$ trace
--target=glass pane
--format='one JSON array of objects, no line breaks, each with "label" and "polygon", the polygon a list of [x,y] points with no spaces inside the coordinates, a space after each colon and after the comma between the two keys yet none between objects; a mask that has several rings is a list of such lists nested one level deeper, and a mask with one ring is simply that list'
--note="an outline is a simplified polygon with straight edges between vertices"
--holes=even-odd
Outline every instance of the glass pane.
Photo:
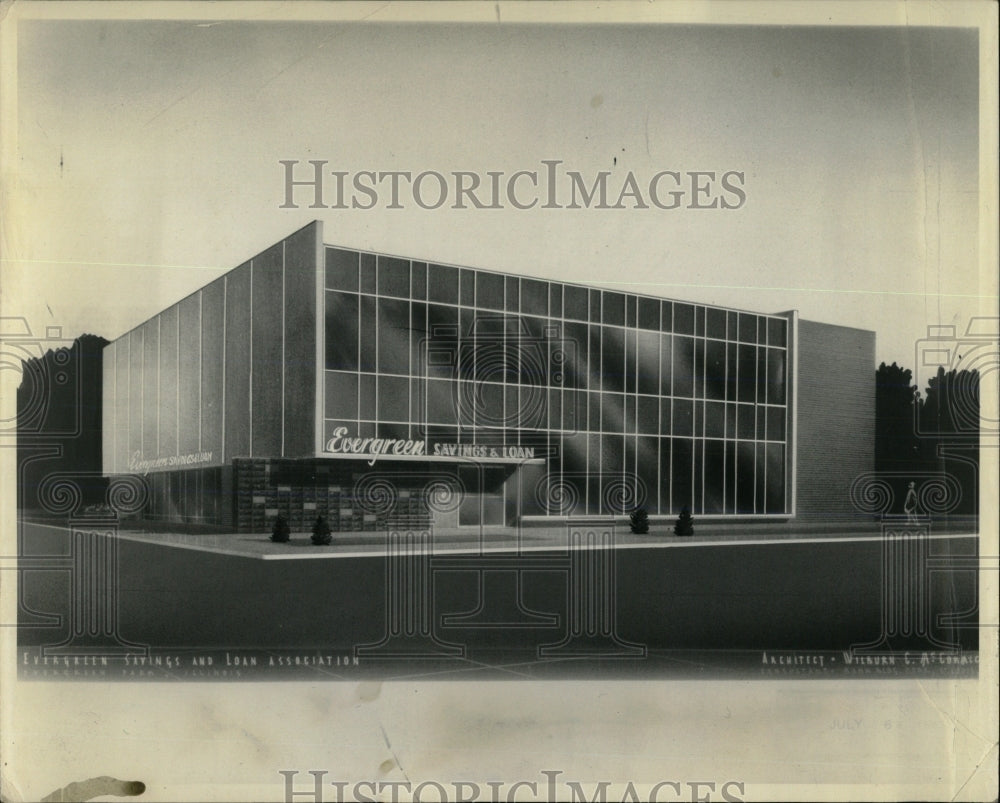
[{"label": "glass pane", "polygon": [[714,308],[707,308],[706,336],[711,338],[726,339],[726,311]]},{"label": "glass pane", "polygon": [[426,294],[427,265],[423,262],[413,262],[411,269],[411,288],[412,298],[418,300],[426,300]]},{"label": "glass pane", "polygon": [[661,302],[661,309],[660,313],[661,317],[661,331],[666,332],[673,332],[673,303],[665,300]]},{"label": "glass pane", "polygon": [[587,325],[579,323],[570,322],[565,324],[564,332],[567,348],[567,357],[566,382],[568,387],[586,387],[587,383],[588,346]]},{"label": "glass pane", "polygon": [[459,354],[458,327],[458,308],[436,304],[428,304],[427,368],[428,376],[451,378],[457,376],[457,366]]},{"label": "glass pane", "polygon": [[604,432],[615,433],[624,432],[624,411],[625,397],[619,393],[602,393],[601,398],[601,428]]},{"label": "glass pane", "polygon": [[564,317],[582,321],[586,321],[588,313],[588,293],[587,289],[573,285],[566,285],[564,288]]},{"label": "glass pane", "polygon": [[602,477],[601,500],[601,513],[605,515],[622,515],[627,512],[622,505],[622,488],[624,464],[624,442],[621,435],[602,435],[601,440],[601,449],[600,460]]},{"label": "glass pane", "polygon": [[396,258],[384,256],[379,256],[377,260],[378,270],[378,278],[377,282],[379,294],[388,295],[404,298],[408,298],[410,293],[409,261]]},{"label": "glass pane", "polygon": [[737,437],[742,440],[753,440],[756,434],[755,417],[755,409],[753,405],[745,404],[739,404],[737,407]]},{"label": "glass pane", "polygon": [[604,291],[603,296],[602,318],[603,323],[621,326],[625,325],[625,296],[620,293]]},{"label": "glass pane", "polygon": [[356,419],[358,415],[358,374],[330,371],[325,371],[325,418]]},{"label": "glass pane", "polygon": [[374,254],[363,254],[360,255],[360,291],[364,293],[368,293],[372,294],[376,292],[376,258]]},{"label": "glass pane", "polygon": [[475,300],[475,271],[464,269],[460,269],[460,301],[463,306],[474,306]]},{"label": "glass pane", "polygon": [[410,337],[410,313],[409,304],[402,300],[379,298],[378,303],[378,371],[382,373],[405,374],[409,372]]},{"label": "glass pane", "polygon": [[588,320],[593,324],[599,324],[602,318],[601,305],[601,291],[597,290],[589,290],[589,316]]},{"label": "glass pane", "polygon": [[682,334],[694,334],[694,308],[691,304],[675,303],[673,314],[673,331]]},{"label": "glass pane", "polygon": [[730,401],[736,401],[738,397],[738,346],[733,343],[726,343],[726,368],[725,373],[726,395],[726,399]]},{"label": "glass pane", "polygon": [[407,422],[409,418],[409,395],[408,380],[400,377],[391,377],[379,376],[378,380],[377,401],[378,421]]},{"label": "glass pane", "polygon": [[633,394],[637,392],[636,362],[637,340],[637,332],[634,330],[625,330],[625,365],[624,372],[625,384],[624,388],[625,392]]},{"label": "glass pane", "polygon": [[693,414],[692,401],[685,399],[675,399],[673,403],[672,434],[676,436],[691,436],[693,433]]},{"label": "glass pane", "polygon": [[705,341],[700,338],[694,339],[694,382],[693,395],[697,398],[705,398],[704,378],[705,370]]},{"label": "glass pane", "polygon": [[358,270],[359,258],[356,252],[332,248],[326,248],[326,288],[331,289],[357,292],[358,288]]},{"label": "glass pane", "polygon": [[709,441],[704,443],[704,480],[703,509],[706,514],[721,514],[724,510],[724,491],[723,487],[724,477],[725,451],[723,441]]},{"label": "glass pane", "polygon": [[591,515],[597,515],[601,514],[602,491],[600,473],[601,449],[599,435],[588,435],[588,461],[589,473],[587,479],[587,512]]},{"label": "glass pane", "polygon": [[752,343],[756,342],[757,336],[757,323],[756,316],[744,313],[739,313],[739,342]]},{"label": "glass pane", "polygon": [[714,402],[710,401],[705,403],[705,437],[710,438],[721,438],[725,437],[725,404],[720,402]]},{"label": "glass pane", "polygon": [[661,398],[659,403],[660,405],[660,413],[659,417],[660,423],[660,431],[662,435],[668,435],[672,434],[672,400],[669,398]]},{"label": "glass pane", "polygon": [[555,318],[563,318],[562,303],[563,286],[559,283],[554,282],[549,284],[549,302],[550,310],[549,315]]},{"label": "glass pane", "polygon": [[770,348],[768,352],[768,366],[767,399],[768,403],[775,404],[785,404],[785,350]]},{"label": "glass pane", "polygon": [[638,327],[656,331],[660,330],[660,302],[656,300],[643,297],[638,297]]},{"label": "glass pane", "polygon": [[734,514],[736,511],[736,483],[735,479],[736,473],[736,443],[728,440],[725,444],[725,475],[723,480],[725,505],[724,510],[725,514]]},{"label": "glass pane", "polygon": [[755,448],[753,443],[739,443],[737,449],[736,512],[740,514],[754,514],[755,478]]},{"label": "glass pane", "polygon": [[767,440],[774,441],[784,441],[785,437],[785,412],[784,408],[778,407],[769,407],[767,410]]},{"label": "glass pane", "polygon": [[591,324],[588,328],[589,358],[589,368],[587,377],[588,383],[587,387],[592,390],[599,390],[602,388],[600,326]]},{"label": "glass pane", "polygon": [[325,363],[327,369],[352,371],[358,369],[358,349],[359,345],[358,322],[358,296],[332,291],[326,292],[326,356]]},{"label": "glass pane", "polygon": [[587,392],[587,429],[591,432],[600,432],[600,422],[602,394],[598,392]]},{"label": "glass pane", "polygon": [[767,486],[766,499],[766,513],[785,513],[785,500],[784,477],[785,473],[784,458],[784,447],[779,444],[768,444],[766,448],[766,482]]},{"label": "glass pane", "polygon": [[676,510],[672,497],[672,461],[671,438],[658,438],[659,458],[659,514],[671,514]]},{"label": "glass pane", "polygon": [[605,391],[620,392],[624,390],[625,359],[624,346],[624,330],[612,327],[604,326],[600,327],[601,335],[601,348],[602,360],[601,365],[602,387]]},{"label": "glass pane", "polygon": [[[458,421],[457,386],[446,380],[427,379],[425,388],[426,396],[426,411],[428,423],[438,425],[457,425]],[[383,387],[380,379],[380,393]]]},{"label": "glass pane", "polygon": [[738,401],[755,402],[756,378],[756,360],[755,347],[741,344],[738,348]]},{"label": "glass pane", "polygon": [[755,488],[755,509],[758,514],[764,513],[766,509],[766,446],[763,444],[758,444],[756,448],[756,465]]},{"label": "glass pane", "polygon": [[694,352],[693,338],[687,337],[673,337],[673,360],[673,395],[691,397],[693,390]]},{"label": "glass pane", "polygon": [[[358,368],[363,371],[375,372],[376,359],[378,355],[375,347],[376,339],[375,333],[378,328],[378,318],[376,311],[375,299],[370,296],[361,296],[361,302],[360,306],[361,320],[358,339],[360,343],[361,349],[358,359]],[[327,337],[330,337],[330,326],[326,329]],[[333,337],[338,336],[335,331]]]},{"label": "glass pane", "polygon": [[649,513],[656,513],[659,509],[658,456],[658,437],[640,437],[636,441],[636,475],[641,488],[640,495],[644,490],[645,504]]},{"label": "glass pane", "polygon": [[774,346],[787,346],[786,340],[787,320],[772,318],[768,320],[768,344]]},{"label": "glass pane", "polygon": [[660,359],[659,355],[660,345],[660,336],[653,332],[638,330],[636,334],[637,344],[637,389],[639,393],[646,394],[658,395],[660,391],[659,374]]},{"label": "glass pane", "polygon": [[[359,374],[360,395],[359,404],[360,415],[355,415],[362,419],[373,419],[376,412],[376,376],[372,374]],[[420,419],[419,412],[415,411],[414,417]]]},{"label": "glass pane", "polygon": [[682,507],[693,505],[693,484],[692,471],[693,457],[692,442],[687,439],[673,438],[671,442],[672,450],[672,499],[674,510],[678,513]]},{"label": "glass pane", "polygon": [[504,309],[508,312],[516,313],[519,312],[519,278],[508,276],[505,279],[505,305]]},{"label": "glass pane", "polygon": [[720,341],[708,340],[705,345],[706,352],[705,357],[706,362],[705,369],[705,397],[709,399],[724,400],[726,389],[726,344]]},{"label": "glass pane", "polygon": [[767,395],[767,382],[768,378],[767,363],[767,349],[760,346],[757,350],[757,380],[756,397],[757,401],[762,402],[766,401]]},{"label": "glass pane", "polygon": [[476,305],[486,309],[503,310],[504,277],[497,274],[479,271],[476,280]]},{"label": "glass pane", "polygon": [[533,315],[544,316],[548,315],[548,285],[544,282],[532,279],[521,279],[521,312]]},{"label": "glass pane", "polygon": [[637,410],[637,430],[640,435],[657,435],[659,428],[659,402],[657,398],[646,396],[636,396]]},{"label": "glass pane", "polygon": [[665,334],[660,336],[660,395],[667,396],[672,395],[673,390],[672,386],[673,366],[673,336]]},{"label": "glass pane", "polygon": [[458,270],[452,267],[433,264],[428,264],[428,300],[454,305],[458,303]]}]

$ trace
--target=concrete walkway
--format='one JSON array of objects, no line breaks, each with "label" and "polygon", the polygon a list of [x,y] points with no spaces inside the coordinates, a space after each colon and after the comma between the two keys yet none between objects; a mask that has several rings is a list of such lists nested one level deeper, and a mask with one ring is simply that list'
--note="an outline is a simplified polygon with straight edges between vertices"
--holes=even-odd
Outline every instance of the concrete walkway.
[{"label": "concrete walkway", "polygon": [[[742,545],[824,543],[833,540],[864,541],[881,539],[881,529],[876,522],[861,523],[774,525],[767,527],[757,524],[742,527],[734,524],[696,526],[694,536],[676,537],[668,526],[659,526],[647,535],[632,534],[627,524],[615,524],[612,542],[595,539],[589,542],[569,539],[569,524],[558,527],[491,528],[477,532],[473,529],[435,530],[430,544],[434,554],[481,554],[565,551],[582,548],[653,549],[705,547],[737,547]],[[267,534],[227,533],[188,533],[122,529],[118,535],[123,539],[178,548],[267,560],[292,560],[359,557],[379,557],[387,554],[387,537],[385,532],[349,532],[332,534],[333,542],[328,546],[313,546],[308,533],[293,533],[288,543],[273,543]],[[975,527],[932,526],[930,537],[934,539],[959,536],[976,537]],[[598,532],[601,524],[597,522],[572,524],[575,529]]]}]

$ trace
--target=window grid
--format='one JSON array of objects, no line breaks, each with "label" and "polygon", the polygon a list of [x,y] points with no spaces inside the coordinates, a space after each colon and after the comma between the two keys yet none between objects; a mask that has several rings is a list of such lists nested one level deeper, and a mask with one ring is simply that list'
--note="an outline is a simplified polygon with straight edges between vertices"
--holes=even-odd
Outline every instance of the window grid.
[{"label": "window grid", "polygon": [[[429,393],[417,398],[425,415],[414,416],[414,393],[410,393],[407,402],[408,421],[379,420],[378,416],[363,417],[360,380],[355,400],[359,418],[347,417],[343,423],[366,424],[373,430],[376,423],[388,423],[416,427],[425,422],[444,431],[454,433],[455,440],[471,442],[482,432],[498,434],[504,443],[508,432],[511,440],[540,443],[528,433],[546,433],[546,442],[559,442],[559,468],[565,468],[566,438],[576,433],[582,436],[586,464],[592,467],[590,474],[600,479],[618,476],[619,471],[639,476],[639,438],[653,438],[660,445],[655,470],[658,488],[647,488],[648,503],[654,507],[674,509],[683,502],[673,499],[674,483],[671,468],[677,465],[674,459],[663,461],[664,448],[684,441],[691,445],[689,470],[692,476],[698,471],[694,498],[689,501],[694,513],[703,512],[707,501],[705,492],[708,472],[706,445],[713,441],[723,446],[714,459],[721,455],[723,471],[721,511],[730,514],[729,494],[739,475],[739,459],[735,454],[739,443],[745,443],[753,449],[753,473],[743,479],[752,483],[754,512],[761,513],[767,509],[768,488],[766,483],[768,444],[779,447],[782,465],[786,457],[784,446],[787,440],[787,386],[780,390],[780,402],[769,399],[772,360],[781,358],[781,383],[787,384],[787,345],[775,345],[769,337],[771,322],[784,323],[785,318],[719,310],[718,315],[725,319],[725,337],[708,337],[708,310],[714,308],[693,304],[687,305],[695,324],[695,333],[670,332],[665,324],[673,305],[665,299],[660,304],[660,333],[672,336],[657,338],[659,363],[663,363],[665,344],[673,344],[675,336],[688,337],[693,361],[687,372],[694,384],[689,394],[678,394],[676,385],[678,374],[673,372],[674,381],[669,394],[639,393],[639,349],[637,341],[633,355],[634,366],[629,363],[629,336],[624,333],[650,329],[639,326],[639,296],[624,294],[623,325],[566,317],[562,292],[555,298],[552,288],[559,283],[541,283],[545,302],[537,305],[539,313],[543,307],[547,315],[529,315],[523,312],[525,300],[523,281],[515,279],[508,292],[507,281],[503,283],[502,311],[480,304],[478,280],[481,271],[463,270],[457,274],[457,303],[441,305],[456,309],[459,328],[457,347],[470,338],[462,326],[464,320],[460,311],[467,310],[483,313],[486,317],[503,316],[505,323],[499,338],[506,349],[512,335],[507,323],[511,320],[525,321],[529,331],[532,320],[536,325],[535,331],[543,331],[554,324],[565,337],[565,323],[583,323],[587,332],[587,343],[580,343],[577,364],[565,368],[579,375],[569,388],[566,382],[554,385],[550,382],[552,363],[548,340],[544,340],[546,377],[524,383],[524,374],[519,363],[514,364],[515,375],[506,382],[479,380],[480,365],[473,361],[472,381],[496,387],[507,406],[508,398],[503,389],[515,389],[518,405],[525,397],[518,389],[532,386],[547,399],[542,417],[534,426],[507,427],[502,418],[498,426],[479,420],[474,406],[469,417],[463,409],[456,409],[448,424],[431,424],[426,413]],[[746,389],[740,383],[741,360],[735,360],[735,387],[728,382],[722,382],[721,398],[710,397],[708,385],[709,371],[708,353],[704,346],[709,342],[725,343],[724,360],[728,365],[728,352],[739,345],[750,346],[755,366],[764,372],[754,376]],[[596,383],[605,379],[605,371],[611,367],[604,352],[605,327],[623,330],[622,351],[622,393],[615,392],[614,397],[622,400],[618,412],[621,422],[617,427],[607,427],[613,412],[603,409],[605,405],[615,403],[608,393],[597,388]],[[690,404],[693,419],[690,437],[674,435],[673,422],[662,421],[663,405],[658,403],[659,419],[655,434],[640,425],[639,406],[641,398],[670,401],[672,409],[677,400]],[[419,328],[412,317],[415,297],[428,295],[431,269],[429,265],[424,273],[425,293],[417,293],[416,271],[410,270],[410,325],[414,331],[427,330],[427,321]],[[745,408],[756,412],[752,433],[730,432],[730,425],[737,423],[739,410]],[[425,358],[424,352],[414,352],[412,340],[406,361],[408,372],[393,376],[405,377],[408,383],[423,382],[423,377],[413,360],[416,353]],[[721,406],[713,411],[716,421],[722,409],[721,437],[708,434],[707,415],[709,403]],[[591,483],[583,483],[585,509],[596,510],[601,500],[588,498],[592,489]],[[398,300],[399,296],[339,290],[328,290],[345,294]],[[740,330],[750,326],[754,317],[756,342],[739,339]],[[604,453],[614,454],[616,466],[613,472],[605,473]],[[607,294],[591,297],[598,305],[599,317],[603,319]],[[442,384],[452,398],[462,399],[459,386]],[[371,371],[362,371],[360,363],[352,374],[379,376],[378,365]],[[558,400],[560,410],[553,413],[547,397],[553,392]],[[588,355],[592,329],[596,333],[597,353]],[[725,469],[731,451],[735,459],[732,479]],[[470,295],[460,284],[472,279],[474,289]],[[575,423],[569,420],[569,409],[580,407]],[[598,374],[591,376],[591,358],[598,360]],[[781,487],[780,496],[787,505],[787,488]],[[380,336],[379,327],[375,325],[376,355]],[[357,307],[360,327],[363,312],[360,302]],[[758,471],[763,484],[763,491],[758,490]],[[364,277],[359,276],[358,287],[366,285]],[[461,377],[443,382],[468,381]],[[359,337],[359,358],[364,345]],[[780,428],[772,434],[772,424]],[[726,368],[720,364],[720,369],[725,376]],[[599,480],[596,487],[598,493],[602,486]],[[517,311],[508,308],[508,300]],[[341,422],[339,417],[326,420]],[[780,411],[774,418],[771,410]],[[627,377],[634,374],[632,384]],[[374,280],[367,285],[378,285]]]}]

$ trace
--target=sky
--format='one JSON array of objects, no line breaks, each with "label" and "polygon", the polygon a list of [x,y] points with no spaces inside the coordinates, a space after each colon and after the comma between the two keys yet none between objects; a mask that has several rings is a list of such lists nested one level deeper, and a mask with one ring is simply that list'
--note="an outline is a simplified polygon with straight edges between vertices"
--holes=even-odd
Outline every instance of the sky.
[{"label": "sky", "polygon": [[[995,276],[980,267],[979,57],[974,29],[637,25],[414,24],[247,21],[90,21],[22,20],[17,27],[16,119],[16,135],[5,174],[9,194],[3,227],[2,314],[25,316],[34,330],[58,324],[69,338],[86,331],[113,338],[315,218],[324,221],[326,242],[422,259],[575,281],[764,312],[797,309],[804,318],[877,331],[877,359],[914,367],[916,344],[932,325],[954,325],[963,333],[970,317],[996,308]],[[660,171],[740,171],[747,200],[739,209],[422,209],[410,200],[402,209],[317,209],[284,209],[283,160],[327,160],[329,170],[357,171],[541,171],[546,158],[591,180],[605,170],[615,193],[630,170],[641,184]]]}]

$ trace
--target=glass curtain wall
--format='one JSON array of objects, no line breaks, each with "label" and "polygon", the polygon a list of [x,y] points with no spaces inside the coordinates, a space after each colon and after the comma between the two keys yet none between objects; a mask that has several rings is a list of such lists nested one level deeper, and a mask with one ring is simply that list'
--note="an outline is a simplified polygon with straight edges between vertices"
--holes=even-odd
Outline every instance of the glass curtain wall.
[{"label": "glass curtain wall", "polygon": [[547,458],[546,486],[536,494],[546,514],[622,515],[639,505],[656,514],[675,514],[686,505],[696,514],[741,515],[786,514],[788,502],[785,475],[787,444],[787,319],[554,282],[326,248],[325,438],[343,426],[349,436],[424,440],[431,455],[438,444],[474,447],[468,454],[488,456],[490,447],[524,447],[521,453]]}]

